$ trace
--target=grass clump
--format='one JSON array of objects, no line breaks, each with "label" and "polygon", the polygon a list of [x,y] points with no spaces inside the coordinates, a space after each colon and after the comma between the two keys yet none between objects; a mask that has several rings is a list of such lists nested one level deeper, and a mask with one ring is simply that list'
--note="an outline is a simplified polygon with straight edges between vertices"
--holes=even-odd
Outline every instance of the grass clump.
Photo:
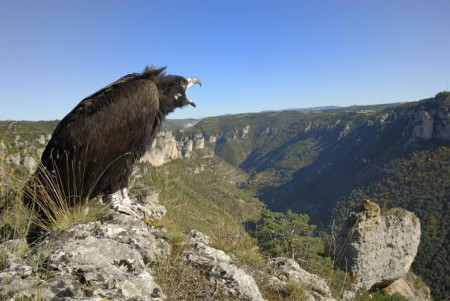
[{"label": "grass clump", "polygon": [[[32,217],[32,225],[28,234],[27,240],[34,243],[33,239],[38,239],[42,232],[51,232],[69,228],[76,222],[86,223],[98,220],[100,216],[106,212],[107,206],[102,204],[98,199],[94,199],[90,200],[90,192],[93,191],[98,179],[94,181],[88,189],[84,188],[83,177],[84,173],[83,168],[83,164],[79,163],[67,164],[71,166],[71,175],[61,175],[58,169],[51,171],[41,164],[25,185],[23,191],[23,202],[27,208],[31,211]],[[53,167],[58,167],[55,163]],[[32,234],[33,230],[37,234]]]},{"label": "grass clump", "polygon": [[307,297],[307,295],[305,292],[305,290],[299,283],[290,281],[292,282],[285,283],[287,284],[284,286],[285,300],[301,300]]},{"label": "grass clump", "polygon": [[407,301],[407,299],[399,293],[389,294],[382,291],[371,292],[365,291],[358,291],[358,292],[355,298],[355,301],[365,301],[369,300],[376,301]]},{"label": "grass clump", "polygon": [[228,300],[213,282],[209,281],[202,271],[188,264],[184,260],[184,252],[188,250],[188,247],[179,245],[181,246],[174,246],[170,255],[165,260],[157,262],[152,268],[155,276],[155,280],[161,287],[164,293],[168,296],[169,300],[184,300],[188,301],[193,300]]},{"label": "grass clump", "polygon": [[17,168],[0,162],[0,242],[5,242],[9,240],[25,239],[29,229],[38,228],[43,232],[50,232],[70,228],[75,222],[89,222],[98,220],[106,211],[107,206],[95,199],[90,201],[74,193],[70,195],[66,195],[61,188],[63,180],[58,177],[58,173],[49,173],[44,166],[39,165],[37,170],[26,182],[26,177],[16,172]]}]

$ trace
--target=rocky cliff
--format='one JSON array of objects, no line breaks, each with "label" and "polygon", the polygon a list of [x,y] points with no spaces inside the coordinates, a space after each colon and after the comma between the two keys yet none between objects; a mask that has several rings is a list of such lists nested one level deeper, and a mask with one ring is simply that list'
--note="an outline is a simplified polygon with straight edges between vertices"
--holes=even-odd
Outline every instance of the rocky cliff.
[{"label": "rocky cliff", "polygon": [[9,145],[6,145],[4,141],[0,139],[0,160],[9,165],[16,166],[20,166],[24,167],[27,172],[31,174],[36,170],[40,156],[41,156],[44,150],[45,144],[50,140],[51,136],[49,135],[40,135],[31,139],[27,139],[20,136],[16,135]]},{"label": "rocky cliff", "polygon": [[[141,159],[142,162],[147,162],[154,166],[160,166],[166,163],[179,158],[189,158],[194,150],[203,149],[205,146],[205,139],[201,133],[194,134],[190,133],[184,136],[182,132],[176,137],[174,131],[169,131],[165,130],[158,133],[156,138],[146,153]],[[45,145],[51,137],[50,135],[41,135],[31,141],[26,140],[19,136],[16,136],[13,143],[8,148],[4,141],[0,141],[0,159],[6,164],[14,166],[23,166],[27,172],[31,174],[36,170],[40,156],[42,155]]]},{"label": "rocky cliff", "polygon": [[205,145],[205,141],[201,133],[195,134],[191,136],[181,136],[180,138],[176,139],[172,131],[163,131],[159,133],[146,153],[141,159],[142,162],[147,162],[154,166],[159,166],[178,158],[189,158],[191,155],[193,150],[199,149],[203,149]]},{"label": "rocky cliff", "polygon": [[428,140],[433,139],[438,139],[448,141],[450,141],[450,122],[449,124],[450,113],[449,109],[450,97],[449,93],[438,93],[434,99],[419,101],[419,109],[415,111],[414,118],[414,125],[412,131],[412,136],[417,139]]}]

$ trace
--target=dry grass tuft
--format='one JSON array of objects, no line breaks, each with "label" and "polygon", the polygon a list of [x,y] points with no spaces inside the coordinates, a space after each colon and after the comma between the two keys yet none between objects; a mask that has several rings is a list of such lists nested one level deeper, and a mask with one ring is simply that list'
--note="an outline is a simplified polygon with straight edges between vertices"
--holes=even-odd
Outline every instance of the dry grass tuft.
[{"label": "dry grass tuft", "polygon": [[[82,179],[85,172],[80,172],[81,168],[77,168],[72,164],[73,169],[71,169],[73,173],[69,178],[73,178],[73,183],[63,183],[69,179],[62,178],[57,170],[52,172],[48,171],[41,163],[37,170],[25,186],[23,191],[24,199],[33,216],[32,223],[45,232],[55,231],[68,228],[77,222],[89,222],[97,220],[100,216],[106,212],[107,206],[96,200],[89,201],[89,192],[93,191],[94,186],[86,190],[83,186]],[[64,191],[63,187],[69,187]],[[96,182],[91,185],[95,186]]]},{"label": "dry grass tuft", "polygon": [[17,239],[24,239],[27,235],[28,229],[33,228],[37,228],[44,232],[54,231],[71,227],[75,222],[88,222],[98,220],[99,217],[106,212],[107,207],[96,200],[88,201],[88,198],[81,198],[81,192],[84,188],[75,184],[70,186],[76,188],[67,196],[63,191],[63,181],[57,172],[51,173],[41,164],[27,182],[24,180],[25,176],[17,173],[15,168],[0,161],[0,242]]},{"label": "dry grass tuft", "polygon": [[163,291],[167,296],[169,300],[184,300],[188,301],[193,300],[203,300],[207,301],[218,300],[229,300],[229,298],[223,295],[218,287],[213,282],[209,281],[201,271],[185,263],[183,253],[187,250],[187,246],[175,246],[172,250],[171,255],[165,260],[158,262],[152,268],[157,282],[161,287]]}]

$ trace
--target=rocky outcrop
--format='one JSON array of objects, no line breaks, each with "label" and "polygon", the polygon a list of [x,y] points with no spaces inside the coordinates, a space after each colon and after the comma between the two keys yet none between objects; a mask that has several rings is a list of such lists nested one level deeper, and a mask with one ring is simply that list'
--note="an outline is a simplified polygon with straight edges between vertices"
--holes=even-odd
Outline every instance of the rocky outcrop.
[{"label": "rocky outcrop", "polygon": [[177,142],[173,136],[172,132],[162,131],[157,136],[153,142],[150,148],[146,153],[140,160],[144,162],[148,162],[154,166],[159,166],[174,159],[179,158],[180,152],[177,147]]},{"label": "rocky outcrop", "polygon": [[[0,296],[2,300],[6,297],[11,300],[20,300],[25,297],[43,300],[98,300],[102,298],[109,300],[160,300],[166,297],[152,276],[149,264],[167,255],[170,250],[168,243],[160,237],[159,230],[148,227],[143,221],[111,211],[101,222],[76,225],[69,229],[52,233],[36,246],[26,253],[23,258],[18,258],[10,254],[6,263],[7,269],[0,273]],[[39,273],[44,264],[47,271],[44,278]],[[42,263],[34,266],[30,263]]]},{"label": "rocky outcrop", "polygon": [[450,141],[450,106],[449,108],[450,100],[450,93],[446,92],[438,93],[434,99],[421,101],[420,109],[416,111],[414,117],[413,138],[420,140],[429,140],[433,138],[441,140]]},{"label": "rocky outcrop", "polygon": [[429,287],[422,281],[412,272],[408,272],[404,277],[399,279],[394,282],[389,286],[384,289],[384,291],[391,294],[398,293],[406,297],[408,301],[429,301],[433,300]]},{"label": "rocky outcrop", "polygon": [[241,139],[245,138],[247,134],[248,134],[250,129],[250,125],[246,125],[242,130],[240,137]]},{"label": "rocky outcrop", "polygon": [[34,172],[37,168],[37,164],[36,160],[32,157],[28,155],[26,155],[23,159],[22,163],[23,165],[27,170],[30,174],[34,173]]},{"label": "rocky outcrop", "polygon": [[[167,299],[162,289],[155,280],[152,269],[155,263],[160,264],[170,254],[171,248],[167,241],[164,228],[153,228],[142,220],[110,210],[100,221],[73,225],[70,229],[57,231],[49,234],[43,240],[19,258],[7,252],[6,259],[6,269],[0,272],[0,300],[14,300],[33,299],[45,301],[94,300],[142,301]],[[220,291],[220,295],[233,300],[251,300],[260,301],[264,300],[254,279],[242,269],[237,266],[232,256],[209,246],[209,238],[200,232],[193,230],[188,235],[183,256],[185,263],[201,271],[201,275],[214,284],[215,290]],[[163,206],[154,202],[158,198],[156,193],[140,200],[148,202],[144,205],[152,214],[145,221],[162,219],[166,211]],[[22,248],[26,241],[10,241],[0,245],[0,251]],[[11,245],[18,246],[13,249]]]},{"label": "rocky outcrop", "polygon": [[434,120],[429,112],[425,111],[421,111],[417,112],[415,117],[416,121],[416,125],[414,126],[412,134],[413,138],[425,140],[429,140],[431,139],[433,135],[434,125]]},{"label": "rocky outcrop", "polygon": [[17,154],[10,154],[6,156],[5,161],[6,164],[16,165],[20,165],[20,161],[21,157],[20,153],[15,153]]},{"label": "rocky outcrop", "polygon": [[197,134],[193,137],[184,137],[177,139],[171,131],[161,131],[157,136],[146,153],[141,159],[142,162],[147,162],[154,166],[160,166],[172,160],[180,158],[189,158],[195,149],[204,149],[205,141],[202,134]]},{"label": "rocky outcrop", "polygon": [[287,283],[292,282],[296,283],[303,287],[307,288],[307,292],[304,301],[320,301],[324,300],[331,301],[336,300],[331,297],[331,291],[324,279],[320,278],[320,277],[309,273],[300,267],[298,263],[295,260],[288,258],[279,257],[272,260],[271,266],[273,267],[272,272],[273,274],[270,280],[272,286],[280,290],[285,287]]},{"label": "rocky outcrop", "polygon": [[180,153],[180,157],[188,158],[190,157],[193,150],[193,146],[194,144],[192,140],[188,137],[183,137],[181,141],[179,143]]},{"label": "rocky outcrop", "polygon": [[[110,210],[100,221],[73,225],[70,229],[53,232],[22,256],[6,255],[6,269],[0,272],[0,299],[19,300],[28,298],[46,301],[73,300],[134,300],[138,301],[167,299],[164,292],[155,280],[152,267],[170,254],[171,248],[166,238],[165,229],[149,226],[147,222],[161,219],[166,213],[165,208],[156,202],[159,194],[155,193],[141,199],[150,213],[145,221]],[[347,261],[356,282],[356,288],[370,288],[391,285],[384,289],[392,293],[399,292],[412,300],[429,300],[429,290],[426,286],[418,285],[415,276],[405,275],[414,257],[420,235],[420,223],[412,213],[398,208],[381,217],[378,205],[367,201],[363,211],[351,214],[347,230],[341,237],[346,237],[341,246],[343,261]],[[220,294],[230,300],[265,300],[252,276],[239,266],[233,256],[210,246],[210,239],[199,231],[191,230],[184,244],[182,256],[184,263],[199,270]],[[253,272],[260,278],[267,279],[265,285],[278,292],[282,292],[290,284],[294,283],[302,287],[305,301],[334,301],[330,289],[324,279],[303,270],[295,260],[280,257],[269,260],[264,271]],[[20,248],[25,242],[10,241],[3,244],[0,248],[9,244],[18,245],[14,248],[5,247],[5,251]],[[351,297],[344,300],[352,300],[351,294],[345,294]]]},{"label": "rocky outcrop", "polygon": [[40,136],[36,138],[37,143],[41,145],[45,145],[48,141],[49,139],[47,140],[45,135],[40,135]]},{"label": "rocky outcrop", "polygon": [[43,153],[45,149],[46,148],[37,148],[36,150],[37,158],[41,158]]},{"label": "rocky outcrop", "polygon": [[36,145],[44,145],[48,142],[51,137],[50,135],[41,135],[36,138],[32,140],[26,140],[20,136],[16,135],[13,141],[7,144],[2,140],[0,142],[0,160],[9,165],[16,166],[23,166],[29,173],[33,173],[37,168],[39,159],[42,155],[44,148],[42,147],[36,147]]},{"label": "rocky outcrop", "polygon": [[0,154],[6,154],[7,152],[7,148],[3,140],[1,140],[0,143]]},{"label": "rocky outcrop", "polygon": [[262,301],[264,300],[254,279],[243,270],[237,266],[233,259],[222,251],[209,246],[209,237],[200,232],[194,230],[189,233],[189,237],[186,243],[191,249],[185,252],[185,259],[187,263],[203,271],[208,279],[216,284],[231,300]]},{"label": "rocky outcrop", "polygon": [[419,219],[411,212],[401,209],[393,209],[384,215],[380,215],[380,207],[372,202],[366,200],[361,211],[351,213],[345,227],[337,238],[337,253],[338,263],[353,275],[355,287],[369,289],[377,287],[386,287],[407,274],[416,255],[421,233]]},{"label": "rocky outcrop", "polygon": [[199,134],[195,135],[193,142],[193,148],[196,149],[203,149],[205,146],[205,140],[202,134],[201,133],[197,133]]}]

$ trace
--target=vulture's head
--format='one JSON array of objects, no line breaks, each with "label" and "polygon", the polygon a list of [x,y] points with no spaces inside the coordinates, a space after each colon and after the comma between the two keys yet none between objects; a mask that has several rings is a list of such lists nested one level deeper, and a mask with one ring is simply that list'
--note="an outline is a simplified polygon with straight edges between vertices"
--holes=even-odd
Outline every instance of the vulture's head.
[{"label": "vulture's head", "polygon": [[174,110],[175,108],[182,107],[189,105],[196,106],[194,102],[186,96],[186,90],[190,87],[195,84],[199,84],[201,87],[201,82],[198,78],[194,77],[190,77],[186,78],[180,76],[172,75],[167,75],[159,78],[156,82],[159,92],[160,103],[160,107],[165,109],[169,112]]}]

